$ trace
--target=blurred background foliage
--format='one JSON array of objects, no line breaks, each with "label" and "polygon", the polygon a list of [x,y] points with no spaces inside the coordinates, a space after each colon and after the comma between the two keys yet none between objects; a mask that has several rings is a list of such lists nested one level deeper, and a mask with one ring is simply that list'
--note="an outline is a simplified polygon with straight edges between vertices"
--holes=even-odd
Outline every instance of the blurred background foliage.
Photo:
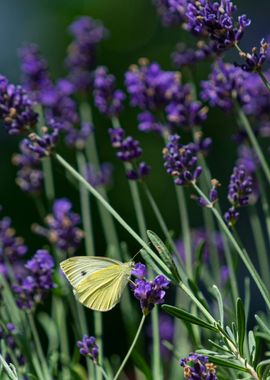
[{"label": "blurred background foliage", "polygon": [[[127,68],[141,57],[147,57],[160,63],[163,68],[171,69],[170,55],[178,41],[186,41],[189,36],[180,30],[162,27],[150,0],[0,0],[0,41],[1,47],[0,72],[16,83],[20,82],[19,60],[17,53],[19,47],[26,42],[33,42],[39,45],[43,54],[48,60],[53,78],[65,76],[64,62],[66,49],[70,39],[66,29],[76,16],[87,15],[101,20],[110,32],[110,36],[99,48],[97,65],[107,65],[110,71],[116,75],[119,87],[123,87],[123,75]],[[32,234],[30,226],[39,219],[33,200],[22,192],[14,183],[16,170],[11,164],[10,160],[13,153],[17,151],[18,138],[8,136],[1,128],[0,133],[0,171],[1,175],[0,202],[3,207],[2,214],[11,216],[18,234],[24,236],[31,252],[45,242]],[[144,150],[144,159],[152,165],[152,173],[148,182],[170,228],[175,231],[177,237],[180,231],[172,182],[163,169],[161,154],[162,145],[159,138],[153,134],[145,135],[136,130],[136,110],[127,106],[121,117],[122,126],[129,132],[141,140]],[[216,110],[211,110],[204,128],[206,135],[213,137],[214,145],[208,161],[212,173],[222,182],[221,197],[225,206],[228,180],[235,160],[235,146],[230,138],[235,129],[235,122],[230,115],[224,115]],[[127,184],[121,163],[115,159],[113,150],[110,145],[107,130],[110,125],[108,121],[95,112],[94,116],[99,152],[102,161],[112,161],[115,167],[113,184],[110,194],[112,204],[129,223],[136,227],[134,212],[132,208]],[[253,21],[242,42],[241,46],[248,49],[259,42],[261,38],[269,34],[269,22],[265,16],[269,10],[269,0],[253,1],[237,1],[240,13],[246,13]],[[57,183],[57,197],[68,197],[73,201],[75,210],[79,212],[79,195],[75,188],[70,187],[59,167],[54,164],[54,172]],[[199,227],[201,222],[201,211],[191,200],[189,203],[192,227]],[[102,255],[105,249],[100,225],[96,213],[95,234],[99,254]],[[198,83],[208,75],[209,63],[198,65],[194,74]],[[159,228],[151,211],[150,207],[146,207],[147,227],[158,232]],[[127,236],[126,232],[119,228],[120,237],[130,243],[130,250],[135,253],[138,248],[136,243]],[[239,224],[247,244],[249,226],[245,222],[244,211]],[[63,154],[74,164],[72,152],[66,150]],[[238,57],[231,55],[225,58],[233,62]]]}]

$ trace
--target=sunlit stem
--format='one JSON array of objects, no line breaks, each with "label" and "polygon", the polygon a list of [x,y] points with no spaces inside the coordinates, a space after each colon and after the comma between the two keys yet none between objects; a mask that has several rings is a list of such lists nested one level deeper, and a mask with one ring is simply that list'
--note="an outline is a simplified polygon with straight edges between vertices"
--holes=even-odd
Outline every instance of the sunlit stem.
[{"label": "sunlit stem", "polygon": [[207,203],[211,211],[215,216],[222,229],[226,235],[229,241],[236,251],[242,260],[250,274],[257,286],[269,310],[270,310],[270,300],[268,295],[269,293],[266,287],[256,269],[250,259],[246,251],[247,250],[242,249],[224,221],[222,217],[216,209],[212,206],[210,201],[197,185],[193,182],[193,188],[197,191],[198,195],[202,197]]},{"label": "sunlit stem", "polygon": [[132,343],[125,357],[113,379],[113,380],[117,380],[119,377],[129,358],[136,344],[142,330],[145,320],[146,316],[144,315],[143,315],[140,323],[136,334]]}]

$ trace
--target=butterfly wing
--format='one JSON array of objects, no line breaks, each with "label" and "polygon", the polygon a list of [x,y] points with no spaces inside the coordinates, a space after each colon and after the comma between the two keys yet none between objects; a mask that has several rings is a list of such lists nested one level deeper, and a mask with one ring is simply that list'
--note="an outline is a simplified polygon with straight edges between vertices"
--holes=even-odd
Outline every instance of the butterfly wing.
[{"label": "butterfly wing", "polygon": [[111,309],[119,302],[124,289],[128,282],[131,271],[131,263],[121,264],[114,264],[106,268],[97,271],[91,274],[82,281],[75,290],[77,296],[80,302],[87,307],[93,310],[102,311],[107,311]]},{"label": "butterfly wing", "polygon": [[122,263],[116,260],[110,259],[105,257],[91,256],[75,256],[61,262],[60,266],[65,275],[73,287],[76,288],[82,280],[83,280],[87,277],[93,273],[102,269],[109,267],[113,265],[121,265]]}]

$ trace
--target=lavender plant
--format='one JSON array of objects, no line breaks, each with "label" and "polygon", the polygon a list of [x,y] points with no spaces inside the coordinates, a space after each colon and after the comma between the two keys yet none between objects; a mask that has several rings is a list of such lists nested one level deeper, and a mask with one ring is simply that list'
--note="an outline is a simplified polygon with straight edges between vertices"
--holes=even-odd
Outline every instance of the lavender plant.
[{"label": "lavender plant", "polygon": [[[17,169],[16,184],[33,199],[40,220],[34,220],[31,229],[39,243],[38,249],[17,235],[10,217],[1,217],[0,226],[0,379],[76,380],[161,379],[227,380],[232,379],[270,380],[269,343],[270,339],[269,318],[270,307],[269,280],[270,209],[268,189],[270,182],[269,153],[265,148],[269,134],[270,85],[268,81],[268,43],[262,38],[259,49],[253,48],[251,53],[242,51],[240,44],[251,21],[245,14],[236,17],[237,6],[230,0],[154,0],[153,4],[166,27],[180,27],[195,39],[194,47],[180,44],[172,55],[172,62],[180,71],[164,70],[158,62],[138,57],[138,64],[132,63],[121,78],[117,78],[98,60],[96,52],[99,45],[109,34],[101,22],[86,16],[78,18],[69,26],[70,42],[65,60],[66,76],[55,80],[39,47],[33,44],[23,46],[19,51],[21,61],[22,85],[11,84],[4,75],[0,75],[0,121],[10,139],[19,135],[18,152],[11,157]],[[217,173],[211,171],[211,148],[215,146],[215,138],[206,135],[204,123],[214,107],[235,117],[234,148],[235,165],[222,188]],[[117,184],[112,178],[118,171],[118,164],[101,163],[101,151],[103,146],[114,152],[123,166],[128,186],[131,206],[124,216],[113,206],[109,191]],[[163,201],[179,218],[179,228],[173,228],[155,198],[151,177],[155,175],[156,162],[163,160],[163,174],[158,180],[161,185],[170,187],[175,199]],[[102,310],[121,317],[126,355],[122,354],[110,335],[115,322],[103,317]],[[154,157],[146,163],[140,133],[152,133]],[[210,60],[208,77],[199,83],[193,80],[194,67],[199,67],[203,60]],[[80,209],[64,194],[59,195],[58,177],[74,191],[80,202]],[[139,132],[129,131],[125,121],[125,114],[132,106]],[[107,137],[100,142],[96,119],[101,117],[108,128]],[[225,53],[230,49],[236,49],[241,61],[235,64],[225,61]],[[192,225],[191,215],[195,209],[203,222],[200,227]],[[250,243],[247,248],[241,239],[243,227],[250,231]],[[127,245],[129,235],[137,242],[138,252],[133,252]],[[150,210],[158,226],[157,233],[150,230],[153,221],[147,217]],[[260,310],[255,310],[251,299],[260,298]],[[116,185],[120,203],[126,191]],[[136,224],[127,222],[132,211]],[[104,240],[104,250],[100,253],[99,240]],[[110,311],[115,305],[117,313]]]}]

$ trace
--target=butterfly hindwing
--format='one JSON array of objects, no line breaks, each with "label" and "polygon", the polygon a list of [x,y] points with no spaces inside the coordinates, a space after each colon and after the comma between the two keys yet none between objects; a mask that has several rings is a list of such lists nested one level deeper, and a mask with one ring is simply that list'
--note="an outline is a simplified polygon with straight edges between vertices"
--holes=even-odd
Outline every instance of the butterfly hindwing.
[{"label": "butterfly hindwing", "polygon": [[128,282],[131,269],[130,263],[122,264],[119,265],[115,264],[91,274],[82,281],[75,290],[79,301],[87,307],[93,310],[103,311],[107,311],[113,308],[120,300],[123,291]]}]

